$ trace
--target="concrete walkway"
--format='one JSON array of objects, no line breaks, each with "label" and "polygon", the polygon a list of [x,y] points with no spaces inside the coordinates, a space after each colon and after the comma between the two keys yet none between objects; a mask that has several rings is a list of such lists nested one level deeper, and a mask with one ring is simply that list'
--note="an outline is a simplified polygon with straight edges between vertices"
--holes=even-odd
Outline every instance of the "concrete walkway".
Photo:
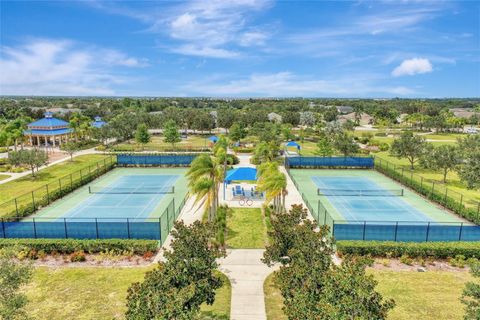
[{"label": "concrete walkway", "polygon": [[260,260],[263,256],[264,249],[236,249],[234,250],[227,250],[227,257],[219,260],[221,271],[230,279],[232,290],[231,310],[230,319],[235,320],[266,320],[266,316],[263,285],[266,277],[277,268],[270,268],[264,264]]}]

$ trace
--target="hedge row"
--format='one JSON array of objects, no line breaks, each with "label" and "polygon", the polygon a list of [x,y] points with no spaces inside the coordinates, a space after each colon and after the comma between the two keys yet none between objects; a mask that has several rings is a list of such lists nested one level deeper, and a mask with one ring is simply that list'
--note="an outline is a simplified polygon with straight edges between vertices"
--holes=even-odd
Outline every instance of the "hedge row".
[{"label": "hedge row", "polygon": [[[376,162],[375,165],[375,169],[393,179],[398,181],[407,186],[413,189],[417,192],[451,210],[462,217],[476,224],[480,224],[480,214],[478,208],[467,208],[464,203],[461,203],[455,199],[445,195],[445,192],[439,192],[436,190],[432,190],[432,185],[425,183],[423,184],[396,171],[392,168],[388,168]],[[380,161],[384,163],[384,160]]]},{"label": "hedge row", "polygon": [[40,251],[41,250],[48,254],[55,252],[62,254],[67,254],[82,250],[89,253],[96,253],[108,251],[122,252],[127,251],[132,252],[135,254],[142,255],[147,252],[155,252],[158,248],[159,242],[155,240],[134,240],[112,239],[87,240],[71,239],[0,239],[0,249],[7,248],[14,248]]},{"label": "hedge row", "polygon": [[410,242],[371,241],[370,241],[336,241],[337,251],[343,254],[364,255],[369,255],[375,257],[386,257],[397,258],[406,255],[412,258],[426,258],[428,257],[440,259],[445,259],[459,255],[463,255],[467,258],[480,258],[480,242],[424,242],[420,243]]}]

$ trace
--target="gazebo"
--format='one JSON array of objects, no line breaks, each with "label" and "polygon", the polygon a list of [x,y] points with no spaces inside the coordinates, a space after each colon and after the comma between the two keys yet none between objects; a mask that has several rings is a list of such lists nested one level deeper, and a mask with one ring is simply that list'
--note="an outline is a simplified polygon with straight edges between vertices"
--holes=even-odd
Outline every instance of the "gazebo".
[{"label": "gazebo", "polygon": [[297,149],[297,151],[300,151],[301,147],[299,144],[294,141],[289,141],[289,142],[285,144],[285,150],[288,154],[289,153],[288,149],[289,147],[293,147]]},{"label": "gazebo", "polygon": [[100,128],[107,124],[105,121],[104,122],[100,116],[96,116],[94,119],[94,120],[91,124],[92,127],[96,128]]},{"label": "gazebo", "polygon": [[[226,186],[234,181],[257,181],[257,169],[249,167],[238,167],[228,171],[224,180],[224,201],[226,198]],[[252,188],[251,190],[244,190],[240,185],[236,185],[238,186],[232,187],[233,197],[240,196],[245,196],[250,198],[254,198],[261,195]]]},{"label": "gazebo", "polygon": [[68,141],[73,130],[69,127],[69,123],[65,121],[60,119],[54,118],[52,112],[47,112],[44,114],[44,118],[33,122],[27,125],[27,130],[24,131],[24,135],[29,136],[30,143],[31,145],[42,146],[42,145],[47,146],[50,144],[54,147]]}]

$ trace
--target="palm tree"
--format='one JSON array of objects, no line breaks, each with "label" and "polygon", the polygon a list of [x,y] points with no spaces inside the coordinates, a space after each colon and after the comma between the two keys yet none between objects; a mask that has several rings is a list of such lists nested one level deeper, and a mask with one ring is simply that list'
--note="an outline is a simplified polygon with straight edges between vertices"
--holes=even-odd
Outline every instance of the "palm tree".
[{"label": "palm tree", "polygon": [[219,204],[218,196],[218,192],[220,184],[223,179],[223,164],[217,157],[203,154],[195,158],[187,174],[190,190],[196,197],[195,203],[206,197],[205,201],[207,209],[209,210],[208,219],[209,221],[213,221]]},{"label": "palm tree", "polygon": [[258,166],[258,182],[257,186],[258,190],[266,193],[266,199],[265,203],[267,204],[273,201],[273,205],[275,213],[279,213],[285,210],[285,197],[287,193],[287,182],[285,174],[279,171],[277,163],[273,162],[267,162]]}]

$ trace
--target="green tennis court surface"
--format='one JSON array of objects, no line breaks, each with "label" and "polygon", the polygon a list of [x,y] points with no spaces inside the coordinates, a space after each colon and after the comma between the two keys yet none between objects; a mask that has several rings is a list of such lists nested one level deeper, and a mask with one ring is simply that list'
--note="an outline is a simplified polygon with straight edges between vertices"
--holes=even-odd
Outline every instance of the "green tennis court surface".
[{"label": "green tennis court surface", "polygon": [[391,221],[414,222],[461,222],[460,218],[439,207],[398,183],[373,170],[339,170],[317,169],[291,169],[290,173],[298,185],[300,191],[308,201],[314,210],[318,210],[318,201],[328,211],[334,220],[361,221],[381,221],[386,222]]},{"label": "green tennis court surface", "polygon": [[63,198],[56,201],[49,206],[39,211],[34,217],[39,218],[73,218],[77,219],[106,218],[127,218],[136,219],[159,218],[170,203],[175,199],[175,210],[177,210],[187,193],[187,184],[185,176],[186,169],[182,168],[116,168],[87,185],[80,188]]}]

